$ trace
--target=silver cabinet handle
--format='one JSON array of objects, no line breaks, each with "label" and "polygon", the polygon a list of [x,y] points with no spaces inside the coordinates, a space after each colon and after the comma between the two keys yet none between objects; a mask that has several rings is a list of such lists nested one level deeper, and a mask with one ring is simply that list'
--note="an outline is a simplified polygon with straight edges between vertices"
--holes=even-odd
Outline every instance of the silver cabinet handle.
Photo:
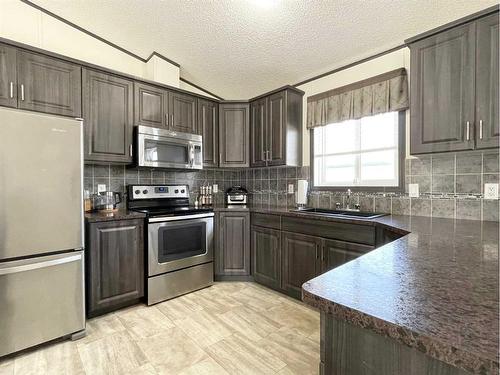
[{"label": "silver cabinet handle", "polygon": [[63,257],[64,258],[58,258],[36,263],[32,263],[22,264],[15,266],[0,268],[0,275],[3,275],[16,273],[33,270],[37,269],[44,268],[51,266],[59,265],[75,261],[78,261],[82,259],[81,253],[76,255]]},{"label": "silver cabinet handle", "polygon": [[263,161],[266,161],[266,151],[263,151]]},{"label": "silver cabinet handle", "polygon": [[14,85],[12,81],[10,83],[10,98],[13,98],[14,96]]},{"label": "silver cabinet handle", "polygon": [[131,158],[133,155],[133,146],[131,143],[129,146],[129,152]]},{"label": "silver cabinet handle", "polygon": [[220,153],[219,156],[219,164],[222,164],[222,153]]},{"label": "silver cabinet handle", "polygon": [[466,140],[469,141],[470,139],[470,123],[468,120],[466,123]]},{"label": "silver cabinet handle", "polygon": [[166,126],[170,125],[169,124],[169,118],[167,113],[165,114],[165,118]]},{"label": "silver cabinet handle", "polygon": [[479,138],[482,139],[483,139],[483,120],[480,120],[479,123]]},{"label": "silver cabinet handle", "polygon": [[171,114],[171,125],[173,128],[174,124],[174,114]]},{"label": "silver cabinet handle", "polygon": [[266,151],[266,159],[267,161],[271,161],[270,155],[270,151],[268,151],[270,150]]},{"label": "silver cabinet handle", "polygon": [[25,100],[24,89],[24,84],[21,84],[21,100],[23,101]]}]

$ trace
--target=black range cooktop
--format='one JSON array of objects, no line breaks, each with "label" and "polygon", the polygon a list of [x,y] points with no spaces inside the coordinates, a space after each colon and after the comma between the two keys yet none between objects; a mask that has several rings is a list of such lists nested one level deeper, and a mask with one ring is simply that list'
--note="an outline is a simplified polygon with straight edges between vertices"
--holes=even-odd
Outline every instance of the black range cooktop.
[{"label": "black range cooktop", "polygon": [[161,207],[139,208],[135,208],[131,210],[144,213],[150,217],[163,216],[178,216],[191,215],[205,213],[213,212],[212,208],[203,207],[199,208],[194,206],[185,206],[181,207]]}]

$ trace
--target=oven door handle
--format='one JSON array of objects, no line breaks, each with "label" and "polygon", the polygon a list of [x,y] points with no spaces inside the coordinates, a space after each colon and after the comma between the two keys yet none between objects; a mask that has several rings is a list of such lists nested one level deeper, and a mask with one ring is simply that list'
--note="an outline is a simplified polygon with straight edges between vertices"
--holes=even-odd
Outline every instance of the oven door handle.
[{"label": "oven door handle", "polygon": [[161,217],[157,217],[149,218],[148,222],[150,223],[165,222],[176,221],[193,219],[214,217],[214,213],[212,212],[213,213],[209,213],[190,215],[181,216]]}]

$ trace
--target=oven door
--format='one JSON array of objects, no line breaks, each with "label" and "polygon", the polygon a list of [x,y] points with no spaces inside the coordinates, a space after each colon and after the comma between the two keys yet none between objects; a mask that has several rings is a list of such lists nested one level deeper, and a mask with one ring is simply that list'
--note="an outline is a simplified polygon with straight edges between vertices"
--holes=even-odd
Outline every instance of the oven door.
[{"label": "oven door", "polygon": [[[202,169],[202,146],[200,142],[179,137],[165,137],[157,135],[145,134],[138,133],[138,165],[148,167],[172,168],[181,169]],[[186,134],[186,138],[190,136]]]},{"label": "oven door", "polygon": [[185,268],[196,265],[213,261],[213,213],[209,213],[182,217],[160,218],[153,218],[149,219],[148,230],[148,276],[152,276]]}]

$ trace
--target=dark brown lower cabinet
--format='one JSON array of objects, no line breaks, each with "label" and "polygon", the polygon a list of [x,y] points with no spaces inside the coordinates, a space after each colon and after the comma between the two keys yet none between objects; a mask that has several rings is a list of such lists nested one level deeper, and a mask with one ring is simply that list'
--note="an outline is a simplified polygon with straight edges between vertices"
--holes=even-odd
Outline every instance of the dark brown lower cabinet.
[{"label": "dark brown lower cabinet", "polygon": [[324,239],[322,247],[322,272],[325,272],[348,262],[372,250],[374,247],[372,246],[342,241],[332,240],[328,240]]},{"label": "dark brown lower cabinet", "polygon": [[293,297],[300,299],[301,295],[302,284],[307,281],[317,276],[321,271],[321,264],[320,255],[322,243],[322,239],[318,237],[295,233],[286,232],[282,232],[282,287],[287,293]]},{"label": "dark brown lower cabinet", "polygon": [[217,223],[217,244],[215,254],[215,277],[238,276],[250,277],[250,215],[248,211],[228,211],[219,213],[216,219]]},{"label": "dark brown lower cabinet", "polygon": [[[342,265],[362,255],[367,253],[375,248],[375,231],[373,227],[351,224],[348,231],[337,223],[331,223],[331,226],[311,226],[310,220],[303,219],[300,227],[300,218],[293,225],[285,223],[291,218],[281,218],[277,215],[254,213],[252,217],[251,236],[252,264],[252,274],[255,281],[266,286],[282,291],[295,298],[301,299],[302,284],[325,272]],[[353,238],[349,234],[357,228],[358,238],[371,244],[364,244],[336,239],[330,239],[315,235],[310,232]],[[386,239],[382,230],[376,234],[380,241],[377,246],[381,246]],[[293,228],[294,231],[282,230],[284,221],[287,228]],[[395,233],[398,237],[390,239],[391,241],[402,236]],[[299,233],[300,230],[310,234]]]},{"label": "dark brown lower cabinet", "polygon": [[251,233],[252,265],[252,274],[256,282],[275,289],[279,289],[281,286],[281,231],[274,229],[255,226],[251,226]]},{"label": "dark brown lower cabinet", "polygon": [[143,222],[141,218],[131,220],[123,220],[91,223],[87,223],[86,274],[86,300],[87,316],[92,317],[138,302],[144,295],[144,267]]}]

